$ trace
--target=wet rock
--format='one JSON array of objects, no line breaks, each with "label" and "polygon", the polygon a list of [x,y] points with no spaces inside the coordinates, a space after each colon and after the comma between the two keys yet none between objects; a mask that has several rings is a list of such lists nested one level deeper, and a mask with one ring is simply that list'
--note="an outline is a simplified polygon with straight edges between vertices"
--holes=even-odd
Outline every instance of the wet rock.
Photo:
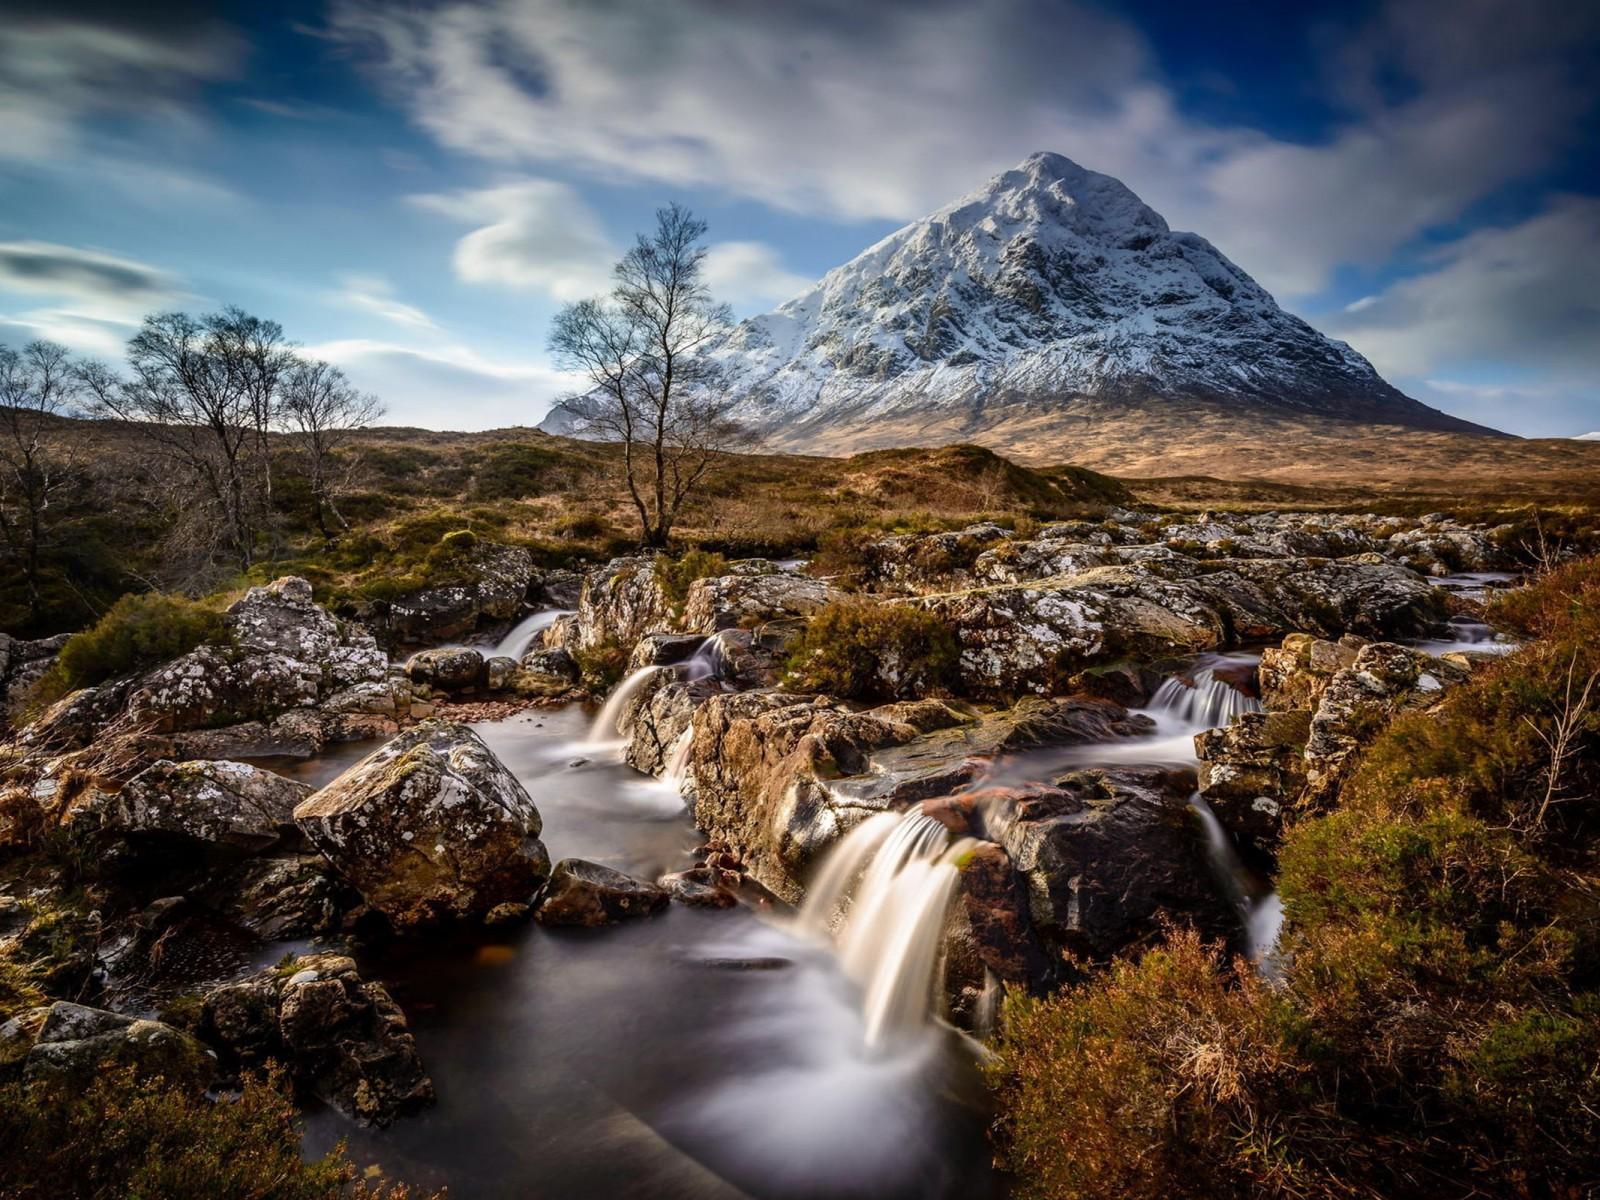
[{"label": "wet rock", "polygon": [[270,1059],[286,1064],[298,1085],[353,1119],[380,1126],[431,1103],[435,1095],[403,1013],[382,984],[362,979],[352,959],[332,953],[299,957],[263,973],[213,990],[205,997],[201,1031],[242,1067],[257,1068]]},{"label": "wet rock", "polygon": [[688,907],[724,909],[737,905],[737,895],[722,883],[723,875],[714,867],[698,867],[664,875],[657,882],[666,889],[671,899]]},{"label": "wet rock", "polygon": [[[979,963],[1000,980],[1038,989],[1054,978],[1052,966],[1032,925],[1027,894],[1007,852],[993,842],[980,842],[960,865],[963,927],[958,936],[969,942]],[[981,974],[970,982],[981,983]]]},{"label": "wet rock", "polygon": [[405,665],[406,676],[414,683],[427,686],[448,693],[473,689],[483,684],[485,675],[485,661],[480,651],[467,647],[452,647],[421,651],[408,659]]},{"label": "wet rock", "polygon": [[96,1078],[117,1068],[132,1068],[140,1078],[160,1077],[196,1092],[204,1089],[217,1074],[217,1059],[195,1037],[159,1021],[131,1017],[60,1000],[44,1009],[21,1015],[0,1028],[0,1071],[8,1060],[29,1080],[46,1081],[76,1090],[88,1087]]},{"label": "wet rock", "polygon": [[272,846],[293,828],[293,809],[314,790],[307,786],[267,770],[237,762],[221,761],[174,762],[160,759],[125,785],[108,817],[107,826],[120,832],[173,835],[210,845],[254,852]]},{"label": "wet rock", "polygon": [[498,905],[487,913],[484,918],[484,923],[487,927],[496,928],[520,924],[530,918],[533,910],[531,905],[524,903],[508,903]]},{"label": "wet rock", "polygon": [[501,691],[513,687],[520,669],[520,665],[517,659],[507,656],[492,656],[485,661],[483,678],[486,687],[492,691]]},{"label": "wet rock", "polygon": [[522,786],[469,727],[432,720],[405,731],[305,801],[294,811],[296,825],[366,900],[399,926],[480,915],[501,903],[526,901],[549,872],[548,857],[539,837],[541,823],[538,811]]},{"label": "wet rock", "polygon": [[591,927],[631,918],[651,915],[666,907],[670,897],[667,890],[660,885],[632,877],[602,865],[579,859],[565,859],[556,863],[534,915],[541,924]]},{"label": "wet rock", "polygon": [[473,631],[482,623],[511,620],[519,613],[536,579],[531,553],[526,547],[476,541],[459,561],[459,580],[444,585],[429,587],[374,607],[370,620],[391,644],[423,644],[458,637]]},{"label": "wet rock", "polygon": [[649,634],[639,640],[629,658],[627,666],[630,671],[649,666],[664,666],[682,664],[694,656],[706,639],[700,634],[680,634],[663,632]]},{"label": "wet rock", "polygon": [[1227,727],[1199,733],[1194,741],[1200,761],[1199,789],[1223,825],[1235,836],[1262,847],[1274,846],[1281,832],[1284,811],[1296,802],[1306,783],[1305,747],[1310,734],[1312,713],[1306,708],[1238,715]]},{"label": "wet rock", "polygon": [[1187,808],[1188,783],[1146,768],[1079,771],[1058,778],[1054,784],[997,790],[983,798],[983,822],[988,835],[1005,849],[1024,883],[1032,926],[1051,957],[1065,953],[1101,959],[1156,931],[1163,918],[1191,921],[1219,934],[1231,928],[1231,914],[1216,892]]},{"label": "wet rock", "polygon": [[689,736],[695,710],[708,698],[720,692],[718,685],[708,680],[685,680],[670,672],[664,672],[641,691],[628,711],[622,714],[621,725],[628,733],[628,742],[624,752],[624,760],[638,771],[663,777],[687,749],[680,740]]}]

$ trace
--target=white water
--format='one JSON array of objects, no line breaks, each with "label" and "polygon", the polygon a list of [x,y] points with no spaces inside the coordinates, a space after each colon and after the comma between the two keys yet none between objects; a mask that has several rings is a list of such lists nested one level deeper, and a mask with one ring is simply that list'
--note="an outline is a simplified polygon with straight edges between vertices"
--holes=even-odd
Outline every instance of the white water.
[{"label": "white water", "polygon": [[1244,866],[1232,838],[1200,794],[1196,793],[1189,802],[1205,834],[1208,860],[1223,892],[1240,916],[1248,957],[1269,976],[1276,973],[1274,955],[1283,917],[1281,901],[1276,892],[1259,888],[1254,877]]},{"label": "white water", "polygon": [[915,808],[903,814],[877,814],[855,828],[829,854],[796,919],[801,929],[815,936],[832,937],[844,972],[864,990],[865,1043],[873,1048],[924,1029],[940,991],[940,947],[948,908],[959,881],[958,861],[972,839],[951,840],[947,829]]},{"label": "white water", "polygon": [[620,726],[621,719],[629,700],[656,674],[669,668],[661,666],[646,666],[633,671],[616,686],[607,698],[592,724],[587,741],[588,745],[595,748],[614,748],[624,733]]},{"label": "white water", "polygon": [[494,648],[492,655],[510,657],[519,661],[528,651],[535,637],[561,617],[569,615],[570,610],[548,609],[531,614],[515,625]]}]

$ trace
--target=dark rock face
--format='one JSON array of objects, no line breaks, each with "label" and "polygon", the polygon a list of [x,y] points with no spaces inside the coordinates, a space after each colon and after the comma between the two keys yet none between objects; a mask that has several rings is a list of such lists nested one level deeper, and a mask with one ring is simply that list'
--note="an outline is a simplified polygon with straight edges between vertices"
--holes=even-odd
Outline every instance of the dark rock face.
[{"label": "dark rock face", "polygon": [[266,940],[304,938],[330,933],[338,928],[342,917],[356,902],[355,893],[334,874],[326,859],[314,854],[285,854],[252,860],[228,877],[219,893],[224,913],[242,928]]},{"label": "dark rock face", "polygon": [[1002,847],[992,842],[980,842],[961,867],[961,911],[965,926],[964,935],[982,966],[1003,982],[1037,989],[1053,981],[1057,973],[1034,929],[1027,893],[1010,857]]},{"label": "dark rock face", "polygon": [[272,846],[293,828],[294,807],[312,793],[312,788],[269,771],[242,763],[222,761],[198,761],[178,763],[162,759],[140,773],[126,785],[111,808],[106,825],[116,830],[131,833],[172,835],[215,846],[254,852]]},{"label": "dark rock face", "polygon": [[203,1090],[217,1075],[217,1059],[196,1038],[162,1022],[131,1017],[60,1000],[46,1009],[31,1010],[0,1026],[0,1074],[17,1069],[28,1079],[48,1081],[76,1089],[87,1087],[96,1077],[118,1067],[132,1067],[141,1078],[158,1076],[195,1090]]},{"label": "dark rock face", "polygon": [[667,890],[672,900],[688,907],[723,909],[736,906],[737,895],[722,883],[722,873],[713,867],[702,866],[665,875],[658,880],[659,885]]},{"label": "dark rock face", "polygon": [[523,787],[469,727],[432,720],[406,731],[354,766],[294,810],[296,825],[370,904],[400,926],[481,915],[501,903],[527,901],[549,872],[549,858],[539,838],[542,820]]},{"label": "dark rock face", "polygon": [[601,865],[579,859],[563,859],[555,865],[542,898],[535,912],[535,918],[544,925],[595,926],[632,918],[652,915],[665,907],[670,899],[668,890],[660,885],[635,878]]},{"label": "dark rock face", "polygon": [[432,1102],[435,1095],[402,1012],[381,984],[362,980],[352,959],[332,954],[304,956],[274,969],[213,990],[205,999],[201,1031],[240,1065],[254,1068],[272,1058],[285,1063],[300,1086],[352,1118],[380,1126]]},{"label": "dark rock face", "polygon": [[482,622],[510,620],[517,615],[537,582],[531,552],[525,547],[478,542],[467,554],[460,582],[427,588],[376,607],[368,619],[384,636],[389,644],[410,645],[441,641],[471,632]]},{"label": "dark rock face", "polygon": [[29,640],[14,638],[7,634],[0,634],[0,728],[9,729],[15,725],[27,706],[30,690],[55,662],[59,652],[71,635],[61,634],[46,638]]},{"label": "dark rock face", "polygon": [[979,800],[985,829],[1007,851],[1024,885],[1032,927],[1048,951],[1102,959],[1156,929],[1161,916],[1193,921],[1219,933],[1230,928],[1231,917],[1213,885],[1187,806],[1188,783],[1153,770],[1131,768],[1076,772],[1057,779],[1055,784],[1003,790]]}]

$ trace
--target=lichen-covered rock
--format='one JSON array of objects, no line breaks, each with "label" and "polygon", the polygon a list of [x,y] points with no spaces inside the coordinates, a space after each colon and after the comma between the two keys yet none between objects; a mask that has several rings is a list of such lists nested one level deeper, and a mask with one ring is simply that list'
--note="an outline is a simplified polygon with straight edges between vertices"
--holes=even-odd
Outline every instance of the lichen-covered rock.
[{"label": "lichen-covered rock", "polygon": [[480,915],[501,903],[526,901],[548,874],[548,855],[539,839],[541,816],[523,788],[470,727],[432,720],[403,732],[298,806],[293,817],[304,834],[371,905],[399,926]]},{"label": "lichen-covered rock", "polygon": [[597,863],[569,858],[556,863],[534,916],[541,924],[590,927],[653,914],[665,908],[671,898],[667,889],[658,884],[638,879]]},{"label": "lichen-covered rock", "polygon": [[541,682],[546,682],[553,686],[574,686],[581,677],[581,669],[570,653],[562,649],[549,649],[539,648],[531,650],[523,656],[520,665],[523,672]]},{"label": "lichen-covered rock", "polygon": [[1199,789],[1223,825],[1236,836],[1260,846],[1274,846],[1281,832],[1284,810],[1296,802],[1306,783],[1305,747],[1310,734],[1311,712],[1305,708],[1241,714],[1224,728],[1208,730],[1195,737],[1196,752],[1200,760]]},{"label": "lichen-covered rock", "polygon": [[478,650],[468,647],[449,647],[421,651],[411,656],[405,664],[405,672],[411,682],[449,693],[477,688],[485,682],[485,660]]},{"label": "lichen-covered rock", "polygon": [[473,631],[482,622],[511,620],[519,613],[536,581],[531,552],[525,547],[478,541],[465,553],[457,581],[420,590],[375,606],[371,620],[392,644],[422,644],[454,638]]},{"label": "lichen-covered rock", "polygon": [[1270,710],[1315,709],[1327,684],[1336,672],[1352,664],[1366,640],[1350,635],[1335,642],[1302,633],[1293,633],[1284,638],[1281,646],[1264,649],[1258,670],[1259,687],[1263,705]]},{"label": "lichen-covered rock", "polygon": [[629,765],[647,774],[663,776],[675,765],[682,765],[683,758],[673,759],[688,752],[683,740],[689,736],[695,710],[708,698],[721,690],[716,683],[707,679],[691,680],[678,678],[674,673],[663,672],[651,685],[641,689],[629,711],[623,714],[620,723],[629,735],[623,758]]},{"label": "lichen-covered rock", "polygon": [[700,579],[691,584],[683,609],[681,628],[707,635],[720,630],[751,627],[776,620],[806,616],[845,598],[843,592],[822,580],[774,568],[765,574],[731,574]]},{"label": "lichen-covered rock", "polygon": [[228,761],[196,761],[179,763],[161,759],[137,775],[122,789],[106,823],[113,830],[131,833],[174,835],[210,845],[249,851],[264,849],[278,842],[293,825],[294,808],[313,791],[310,787],[259,767]]},{"label": "lichen-covered rock", "polygon": [[546,631],[545,646],[584,651],[607,643],[629,647],[648,633],[671,627],[671,604],[656,578],[654,557],[638,556],[613,559],[587,576],[575,616],[571,622],[557,622]]},{"label": "lichen-covered rock", "polygon": [[706,639],[703,635],[692,633],[686,634],[667,632],[656,632],[644,636],[635,645],[629,657],[627,666],[630,671],[649,666],[662,666],[682,664],[694,657]]},{"label": "lichen-covered rock", "polygon": [[1329,800],[1359,754],[1401,710],[1437,703],[1441,689],[1467,677],[1467,670],[1405,646],[1377,642],[1362,648],[1351,665],[1336,672],[1325,687],[1310,723],[1310,733],[1305,747],[1306,803],[1316,805]]},{"label": "lichen-covered rock", "polygon": [[362,979],[352,959],[332,953],[303,956],[244,980],[214,989],[205,999],[200,1031],[242,1066],[255,1068],[272,1059],[286,1064],[298,1085],[352,1118],[380,1126],[431,1103],[435,1095],[403,1013],[380,983]]},{"label": "lichen-covered rock", "polygon": [[217,1074],[217,1059],[193,1036],[159,1021],[138,1018],[59,1000],[40,1013],[24,1014],[0,1028],[0,1071],[7,1059],[29,1079],[77,1089],[85,1088],[101,1075],[119,1068],[130,1068],[141,1078],[159,1077],[181,1087],[202,1091]]},{"label": "lichen-covered rock", "polygon": [[1042,537],[1031,541],[1011,540],[1001,542],[978,557],[973,570],[974,577],[982,584],[1017,584],[1056,577],[1119,564],[1122,560],[1112,546],[1059,538]]}]

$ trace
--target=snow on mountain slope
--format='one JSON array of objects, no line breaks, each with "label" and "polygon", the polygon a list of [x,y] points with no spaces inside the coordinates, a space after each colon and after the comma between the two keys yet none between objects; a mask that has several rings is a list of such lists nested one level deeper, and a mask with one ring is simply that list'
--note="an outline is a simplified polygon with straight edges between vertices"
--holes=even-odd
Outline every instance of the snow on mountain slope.
[{"label": "snow on mountain slope", "polygon": [[[774,311],[742,322],[711,353],[725,371],[732,416],[777,444],[802,449],[820,438],[837,444],[840,431],[926,416],[942,426],[978,430],[1005,414],[1035,417],[1076,398],[1136,402],[1163,399],[1265,403],[1279,409],[1438,428],[1474,428],[1407,398],[1383,380],[1362,356],[1279,308],[1271,296],[1200,236],[1176,232],[1122,183],[1055,154],[1040,153],[934,214],[893,233]],[[561,432],[570,414],[555,412],[544,428]]]}]

